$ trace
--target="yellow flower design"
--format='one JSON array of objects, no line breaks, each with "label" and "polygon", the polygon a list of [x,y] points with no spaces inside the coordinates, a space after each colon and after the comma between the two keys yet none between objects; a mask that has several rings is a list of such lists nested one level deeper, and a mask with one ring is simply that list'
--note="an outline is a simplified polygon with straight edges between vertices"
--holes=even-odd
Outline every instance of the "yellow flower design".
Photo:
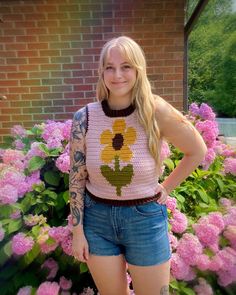
[{"label": "yellow flower design", "polygon": [[114,121],[112,128],[112,133],[110,130],[106,130],[102,132],[100,139],[101,144],[103,144],[107,146],[102,150],[101,154],[101,158],[103,162],[108,163],[110,163],[117,155],[122,161],[127,162],[132,158],[133,154],[128,145],[134,144],[134,143],[136,139],[136,130],[132,127],[130,127],[126,128],[126,123],[124,119],[118,119]]}]

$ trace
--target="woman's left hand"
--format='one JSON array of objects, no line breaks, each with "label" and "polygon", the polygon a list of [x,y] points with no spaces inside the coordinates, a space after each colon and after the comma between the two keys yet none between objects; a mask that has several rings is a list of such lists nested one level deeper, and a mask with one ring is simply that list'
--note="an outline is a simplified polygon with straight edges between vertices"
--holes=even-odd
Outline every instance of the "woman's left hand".
[{"label": "woman's left hand", "polygon": [[165,204],[167,200],[168,196],[168,192],[167,192],[165,187],[161,184],[159,184],[157,193],[160,193],[160,196],[157,201],[159,204]]}]

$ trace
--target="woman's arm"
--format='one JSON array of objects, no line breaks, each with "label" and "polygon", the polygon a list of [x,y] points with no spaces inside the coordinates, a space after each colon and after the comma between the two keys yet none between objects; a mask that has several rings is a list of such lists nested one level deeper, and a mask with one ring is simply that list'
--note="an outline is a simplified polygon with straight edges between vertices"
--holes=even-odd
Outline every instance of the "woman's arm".
[{"label": "woman's arm", "polygon": [[207,151],[207,148],[201,136],[195,127],[178,111],[168,103],[159,97],[156,104],[156,117],[161,134],[161,136],[176,147],[182,152],[183,152],[184,156],[180,162],[177,166],[166,179],[162,183],[168,194],[183,182],[198,166],[203,160]]},{"label": "woman's arm", "polygon": [[75,113],[73,120],[71,131],[70,146],[70,168],[69,181],[70,203],[70,207],[72,218],[73,226],[74,226],[73,230],[83,233],[83,222],[84,200],[84,191],[87,177],[87,173],[85,157],[85,139],[87,124],[86,111],[85,107]]}]

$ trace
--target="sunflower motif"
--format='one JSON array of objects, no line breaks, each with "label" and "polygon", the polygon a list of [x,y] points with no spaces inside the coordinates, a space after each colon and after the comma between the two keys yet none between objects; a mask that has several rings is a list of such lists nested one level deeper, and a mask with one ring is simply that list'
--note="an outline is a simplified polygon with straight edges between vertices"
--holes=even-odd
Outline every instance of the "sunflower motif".
[{"label": "sunflower motif", "polygon": [[100,139],[101,144],[106,145],[101,152],[101,158],[103,162],[107,164],[112,162],[114,159],[114,168],[107,165],[101,165],[100,169],[102,174],[109,183],[116,188],[116,192],[117,196],[121,196],[121,191],[122,187],[126,186],[131,183],[134,174],[133,167],[131,163],[121,168],[120,161],[129,162],[133,155],[133,153],[128,145],[134,144],[136,140],[136,130],[132,127],[126,128],[125,120],[121,119],[118,119],[114,121],[112,128],[112,133],[109,129],[102,132]]},{"label": "sunflower motif", "polygon": [[126,124],[125,120],[121,119],[118,119],[114,121],[112,128],[112,133],[110,130],[106,130],[102,132],[100,139],[101,144],[103,144],[107,146],[102,150],[101,154],[101,158],[104,163],[110,163],[117,156],[121,160],[125,162],[129,162],[132,157],[133,154],[131,150],[128,145],[133,145],[136,139],[136,130],[132,127],[130,127],[126,128]]}]

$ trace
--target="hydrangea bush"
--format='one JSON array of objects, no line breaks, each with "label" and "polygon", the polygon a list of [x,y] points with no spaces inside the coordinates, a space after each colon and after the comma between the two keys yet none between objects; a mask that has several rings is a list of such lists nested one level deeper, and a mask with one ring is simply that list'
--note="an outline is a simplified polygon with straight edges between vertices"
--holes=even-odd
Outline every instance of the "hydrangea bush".
[{"label": "hydrangea bush", "polygon": [[[71,125],[71,120],[63,122],[48,121],[27,131],[20,125],[12,127],[12,135],[0,151],[0,270],[1,294],[36,295],[44,295],[97,294],[96,288],[85,264],[77,262],[72,255],[71,247],[72,237],[71,231],[72,227],[69,205],[68,180],[69,166],[69,140]],[[205,104],[198,105],[192,104],[187,116],[201,133],[208,147],[208,152],[203,162],[169,197],[167,203],[169,218],[169,226],[170,246],[173,252],[171,260],[171,281],[170,288],[172,294],[195,294],[199,295],[218,294],[235,294],[236,268],[236,150],[218,140],[218,128],[215,118],[215,114],[209,106]],[[181,151],[163,142],[161,156],[163,162],[161,182],[175,168],[182,156]],[[132,281],[127,272],[132,295]]]}]

